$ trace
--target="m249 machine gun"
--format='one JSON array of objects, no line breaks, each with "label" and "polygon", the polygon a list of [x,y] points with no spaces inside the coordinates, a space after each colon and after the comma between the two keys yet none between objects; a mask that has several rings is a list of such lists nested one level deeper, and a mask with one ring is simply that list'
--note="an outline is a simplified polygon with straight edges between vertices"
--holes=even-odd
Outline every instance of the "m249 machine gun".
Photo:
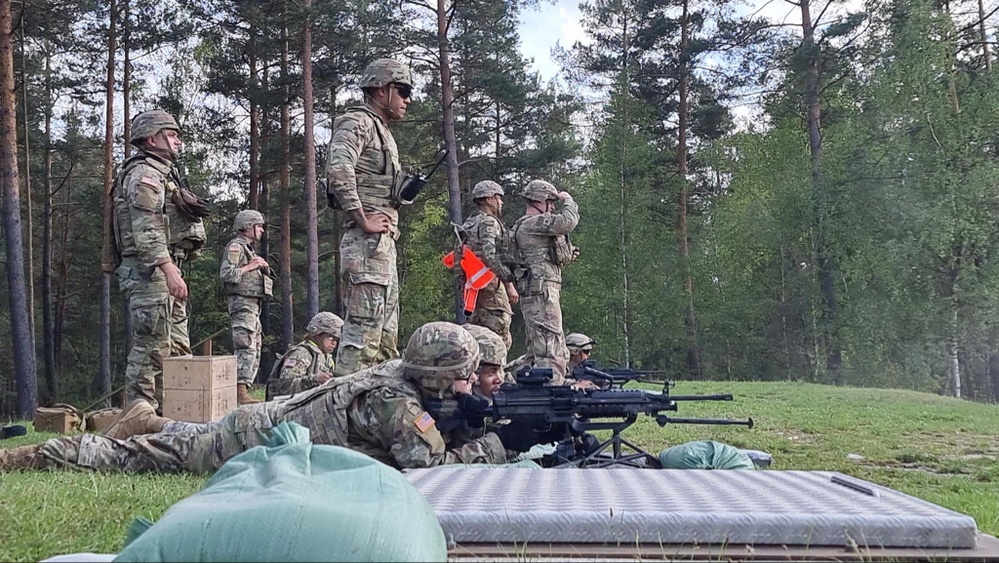
[{"label": "m249 machine gun", "polygon": [[[671,382],[665,381],[661,392],[632,389],[575,389],[570,386],[549,386],[553,376],[551,368],[533,368],[526,366],[518,372],[516,385],[505,385],[492,396],[492,406],[477,415],[491,417],[494,421],[509,420],[524,424],[540,435],[552,437],[556,443],[555,451],[540,460],[545,467],[592,467],[625,466],[643,468],[662,468],[659,459],[622,436],[621,432],[636,422],[639,415],[651,416],[661,428],[668,424],[696,424],[753,426],[752,419],[740,420],[672,417],[665,413],[678,411],[678,403],[690,401],[732,401],[732,394],[700,395],[670,395]],[[590,432],[610,429],[611,437],[601,441]],[[432,413],[443,405],[427,406]],[[450,415],[456,414],[452,407]]]}]

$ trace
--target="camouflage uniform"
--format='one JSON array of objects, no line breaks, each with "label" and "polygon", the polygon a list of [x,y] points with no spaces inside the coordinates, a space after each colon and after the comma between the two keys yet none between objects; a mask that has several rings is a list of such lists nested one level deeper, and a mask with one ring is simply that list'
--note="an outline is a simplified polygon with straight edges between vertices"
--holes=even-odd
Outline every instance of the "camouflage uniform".
[{"label": "camouflage uniform", "polygon": [[[395,242],[399,237],[399,202],[392,192],[402,178],[398,148],[390,130],[371,105],[352,107],[335,119],[327,164],[328,190],[334,194],[338,205],[344,211],[343,232],[339,247],[341,261],[339,274],[344,288],[345,324],[336,362],[336,375],[346,375],[399,356],[398,345],[399,283]],[[398,63],[381,59],[370,65],[361,80],[361,87],[375,87],[397,82],[412,86],[409,70]],[[389,233],[367,234],[345,213],[361,208],[367,217],[380,213],[390,219]]]},{"label": "camouflage uniform", "polygon": [[255,380],[260,361],[262,330],[260,318],[261,305],[264,299],[272,295],[272,286],[271,279],[263,269],[259,268],[244,273],[239,270],[248,264],[256,255],[250,240],[240,233],[227,246],[221,261],[219,274],[227,297],[234,353],[237,358],[237,383],[249,386]]},{"label": "camouflage uniform", "polygon": [[[202,221],[192,222],[180,215],[172,197],[182,184],[179,172],[171,161],[143,150],[140,145],[138,153],[124,162],[115,180],[112,194],[114,202],[114,234],[116,250],[121,260],[115,273],[121,290],[125,292],[131,317],[132,334],[125,375],[127,401],[142,397],[157,408],[162,400],[162,360],[167,357],[191,354],[188,327],[187,299],[178,300],[169,295],[165,277],[158,265],[171,260],[180,268],[184,260],[194,257],[206,240]],[[158,110],[137,115],[133,123],[132,142],[155,134],[162,129],[179,129],[171,116]]]},{"label": "camouflage uniform", "polygon": [[298,393],[321,385],[317,378],[320,373],[333,373],[335,365],[333,354],[324,354],[312,340],[307,339],[289,348],[280,361],[275,364],[271,377],[267,380],[267,399],[271,401],[273,397]]},{"label": "camouflage uniform", "polygon": [[[425,467],[456,463],[504,463],[510,455],[497,432],[489,432],[479,438],[449,449],[433,418],[424,410],[422,398],[429,392],[444,396],[455,376],[453,370],[463,370],[467,379],[478,364],[478,347],[472,336],[452,323],[428,323],[415,332],[402,360],[393,360],[352,375],[333,379],[318,387],[285,400],[242,406],[214,424],[191,432],[176,434],[148,434],[121,440],[88,434],[50,439],[40,446],[40,455],[45,458],[45,466],[63,466],[134,472],[145,471],[206,473],[216,470],[229,458],[264,442],[271,428],[284,421],[297,422],[310,430],[312,443],[345,446],[398,468]],[[422,379],[414,379],[413,371],[430,370]],[[444,366],[454,366],[450,372]]]},{"label": "camouflage uniform", "polygon": [[335,314],[327,312],[320,312],[311,319],[307,327],[308,338],[299,344],[292,346],[274,367],[267,383],[267,399],[271,401],[273,397],[298,393],[319,386],[322,382],[320,375],[325,374],[332,375],[335,366],[332,354],[326,354],[318,344],[323,335],[328,335],[338,341],[342,338],[343,320]]},{"label": "camouflage uniform", "polygon": [[[514,271],[523,316],[525,321],[527,355],[533,355],[535,366],[553,368],[554,384],[561,384],[567,372],[569,353],[564,340],[560,299],[563,266],[571,261],[573,252],[566,235],[575,228],[579,220],[578,206],[573,199],[567,198],[560,212],[522,216],[511,229],[512,253],[518,265]],[[538,180],[532,180],[525,189],[524,197],[533,201],[549,201],[555,199],[557,191],[551,184]]]},{"label": "camouflage uniform", "polygon": [[[500,336],[508,348],[513,344],[510,329],[513,312],[504,282],[513,282],[513,274],[501,259],[507,236],[507,230],[498,217],[479,209],[469,217],[462,226],[465,235],[464,242],[485,264],[497,277],[478,293],[475,310],[467,322],[476,325],[486,327]],[[496,195],[504,195],[504,191],[497,183],[490,181],[478,182],[473,190],[472,195],[474,199]]]}]

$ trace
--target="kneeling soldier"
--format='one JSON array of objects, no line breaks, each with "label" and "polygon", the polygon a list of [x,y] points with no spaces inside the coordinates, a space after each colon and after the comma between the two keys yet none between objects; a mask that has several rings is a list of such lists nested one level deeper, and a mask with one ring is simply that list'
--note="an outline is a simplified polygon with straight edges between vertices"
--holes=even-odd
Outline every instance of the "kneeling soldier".
[{"label": "kneeling soldier", "polygon": [[284,395],[290,395],[316,387],[331,379],[334,369],[334,352],[339,344],[342,332],[343,320],[335,314],[327,312],[320,312],[308,322],[306,339],[290,348],[287,352],[274,366],[267,384],[267,400]]}]

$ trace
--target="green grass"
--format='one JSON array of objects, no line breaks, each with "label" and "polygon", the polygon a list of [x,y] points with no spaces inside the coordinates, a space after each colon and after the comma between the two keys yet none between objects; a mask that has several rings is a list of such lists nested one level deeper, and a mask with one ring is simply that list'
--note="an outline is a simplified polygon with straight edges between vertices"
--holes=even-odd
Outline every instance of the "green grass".
[{"label": "green grass", "polygon": [[[754,418],[756,428],[678,425],[661,428],[646,417],[627,430],[624,435],[653,452],[690,440],[713,439],[740,447],[764,450],[774,454],[774,469],[834,470],[878,483],[974,517],[980,529],[989,534],[999,535],[999,406],[978,404],[922,393],[892,390],[843,388],[794,383],[758,383],[680,382],[673,391],[679,395],[732,392],[735,402],[682,403],[676,417]],[[36,561],[57,554],[86,551],[118,552],[134,516],[157,519],[171,504],[199,489],[207,478],[190,476],[142,475],[137,476],[70,471],[0,473],[0,561]],[[4,448],[38,442],[54,435],[29,432],[28,436],[2,442]],[[862,461],[847,460],[850,453],[864,456]]]}]

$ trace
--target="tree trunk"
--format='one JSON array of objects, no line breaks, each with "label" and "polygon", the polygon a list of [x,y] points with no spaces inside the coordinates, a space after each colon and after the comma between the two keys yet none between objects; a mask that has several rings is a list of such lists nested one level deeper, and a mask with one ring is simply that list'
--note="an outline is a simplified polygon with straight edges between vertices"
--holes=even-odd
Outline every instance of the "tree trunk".
[{"label": "tree trunk", "polygon": [[45,154],[45,195],[43,210],[42,289],[43,354],[44,366],[44,378],[46,385],[46,400],[51,403],[58,402],[59,395],[55,359],[55,331],[52,292],[52,258],[53,242],[52,203],[52,169],[53,165],[51,124],[53,109],[51,70],[51,53],[47,51],[45,61],[45,80],[46,98],[44,132]]},{"label": "tree trunk", "polygon": [[683,285],[687,300],[687,304],[684,316],[684,325],[687,337],[686,350],[686,366],[691,378],[701,379],[703,375],[698,340],[689,252],[688,219],[687,215],[688,193],[687,175],[688,171],[688,147],[687,142],[690,107],[689,106],[690,58],[687,52],[690,41],[689,3],[685,0],[682,5],[680,54],[679,58],[680,68],[679,85],[677,167],[680,184],[677,234],[684,279]]},{"label": "tree trunk", "polygon": [[992,65],[991,56],[985,22],[986,17],[983,0],[978,0],[979,33],[979,39],[982,45],[984,64],[987,71],[991,73]]},{"label": "tree trunk", "polygon": [[22,234],[17,155],[16,124],[12,37],[11,0],[0,0],[0,188],[3,197],[2,214],[2,226],[5,237],[7,260],[6,268],[8,285],[15,385],[18,403],[17,414],[19,418],[30,419],[37,405],[35,358],[29,329]]},{"label": "tree trunk", "polygon": [[805,80],[805,98],[807,109],[807,122],[810,153],[810,166],[815,214],[816,234],[815,249],[820,290],[823,297],[822,324],[822,340],[825,346],[827,375],[834,384],[840,385],[844,383],[841,371],[841,351],[836,331],[837,299],[834,281],[836,268],[835,258],[831,256],[825,240],[825,227],[823,217],[825,213],[825,196],[822,184],[822,160],[821,113],[819,90],[821,60],[814,36],[814,25],[810,13],[810,0],[801,0],[800,4],[803,30],[802,48],[810,58]]},{"label": "tree trunk", "polygon": [[[109,25],[107,43],[106,111],[105,120],[103,195],[111,193],[113,178],[114,107],[115,83],[116,24],[117,16],[116,0],[109,0]],[[104,395],[111,391],[110,345],[111,341],[110,318],[110,274],[101,272],[100,287],[101,302],[100,307],[100,324],[99,333],[100,351],[98,371],[93,385],[95,394]],[[110,249],[112,244],[111,219],[113,211],[110,198],[102,197],[103,205],[103,244],[105,249]]]},{"label": "tree trunk", "polygon": [[[449,220],[457,224],[462,224],[461,196],[458,169],[458,160],[453,103],[454,99],[450,65],[450,47],[447,35],[448,31],[446,0],[437,0],[437,34],[439,52],[441,87],[441,99],[445,147],[448,152],[446,159],[449,200]],[[456,323],[464,322],[462,284],[459,276],[455,276],[454,282],[455,310]]]},{"label": "tree trunk", "polygon": [[249,83],[249,116],[250,124],[249,183],[248,200],[250,209],[260,210],[258,198],[260,185],[259,157],[260,153],[259,105],[257,99],[259,89],[256,46],[255,36],[256,30],[252,23],[249,32],[250,37],[247,48],[248,52],[250,78]]},{"label": "tree trunk", "polygon": [[[633,362],[631,335],[631,315],[629,265],[629,250],[630,239],[628,229],[628,193],[626,168],[628,143],[626,139],[622,139],[620,146],[619,167],[620,197],[620,214],[619,218],[622,289],[622,335],[624,339],[624,365],[630,368]],[[631,101],[630,92],[630,72],[629,59],[630,41],[628,24],[630,20],[626,14],[622,19],[622,67],[621,94],[624,98],[622,122],[626,128],[630,123],[629,110]]]},{"label": "tree trunk", "polygon": [[961,372],[959,358],[958,327],[958,316],[956,296],[952,301],[949,336],[947,345],[948,361],[948,369],[951,387],[955,398],[962,398]]},{"label": "tree trunk", "polygon": [[[270,217],[270,183],[272,179],[272,162],[265,158],[262,162],[258,162],[258,166],[262,171],[258,178],[258,209],[265,217]],[[272,115],[268,106],[258,106],[261,127],[260,146],[271,148],[273,141],[273,128]],[[267,299],[262,301],[261,310],[261,327],[262,335],[272,334],[270,312],[273,299]],[[266,229],[260,242],[260,254],[266,258],[270,258],[271,244],[269,230]],[[273,356],[262,352],[260,375],[264,375],[264,380],[269,373]],[[269,75],[266,64],[261,66],[260,92],[268,92],[269,84]],[[273,155],[273,150],[268,150],[264,155]],[[262,155],[258,153],[258,159]]]},{"label": "tree trunk", "polygon": [[[126,160],[131,156],[132,146],[129,140],[131,135],[131,106],[130,101],[131,83],[130,30],[131,32],[129,0],[124,0],[123,7],[123,72],[122,93],[124,122],[123,127],[123,153]],[[123,298],[120,307],[122,321],[123,347],[126,356],[131,348],[132,338],[132,323],[128,300]],[[106,401],[104,406],[110,406]]]},{"label": "tree trunk", "polygon": [[[293,293],[291,265],[291,206],[290,179],[291,158],[290,143],[290,106],[289,67],[289,51],[288,30],[286,21],[282,21],[281,36],[282,40],[280,68],[283,96],[280,112],[280,137],[281,149],[279,165],[279,174],[280,192],[282,196],[280,236],[281,252],[280,269],[282,281],[282,341],[285,349],[294,343],[294,326]],[[284,6],[286,16],[288,6],[287,1]]]},{"label": "tree trunk", "polygon": [[23,19],[24,13],[22,8],[21,13],[21,54],[22,82],[21,87],[24,121],[23,125],[24,131],[23,139],[24,149],[24,186],[26,201],[26,235],[27,285],[28,299],[27,304],[29,313],[28,318],[32,344],[32,350],[35,350],[36,330],[35,324],[34,263],[33,214],[31,175],[30,143],[28,119],[29,114],[28,89],[28,79],[26,62],[25,31]]},{"label": "tree trunk", "polygon": [[[332,230],[330,240],[334,241],[333,246],[333,252],[334,262],[333,269],[334,273],[333,278],[334,280],[332,302],[330,310],[341,317],[345,317],[345,311],[343,303],[343,283],[339,275],[341,263],[341,258],[338,242],[342,236],[340,217],[339,218],[340,211],[331,210],[333,217],[331,224]],[[336,102],[336,88],[335,86],[330,89],[330,115],[333,116],[337,115]]]},{"label": "tree trunk", "polygon": [[[311,14],[307,13],[305,19],[301,57],[303,88],[304,124],[304,183],[306,214],[306,237],[307,287],[306,312],[310,319],[319,312],[319,285],[317,193],[316,180],[316,154],[314,136],[314,100],[312,78],[312,53]],[[311,11],[312,0],[304,0],[304,7],[307,12]]]}]

